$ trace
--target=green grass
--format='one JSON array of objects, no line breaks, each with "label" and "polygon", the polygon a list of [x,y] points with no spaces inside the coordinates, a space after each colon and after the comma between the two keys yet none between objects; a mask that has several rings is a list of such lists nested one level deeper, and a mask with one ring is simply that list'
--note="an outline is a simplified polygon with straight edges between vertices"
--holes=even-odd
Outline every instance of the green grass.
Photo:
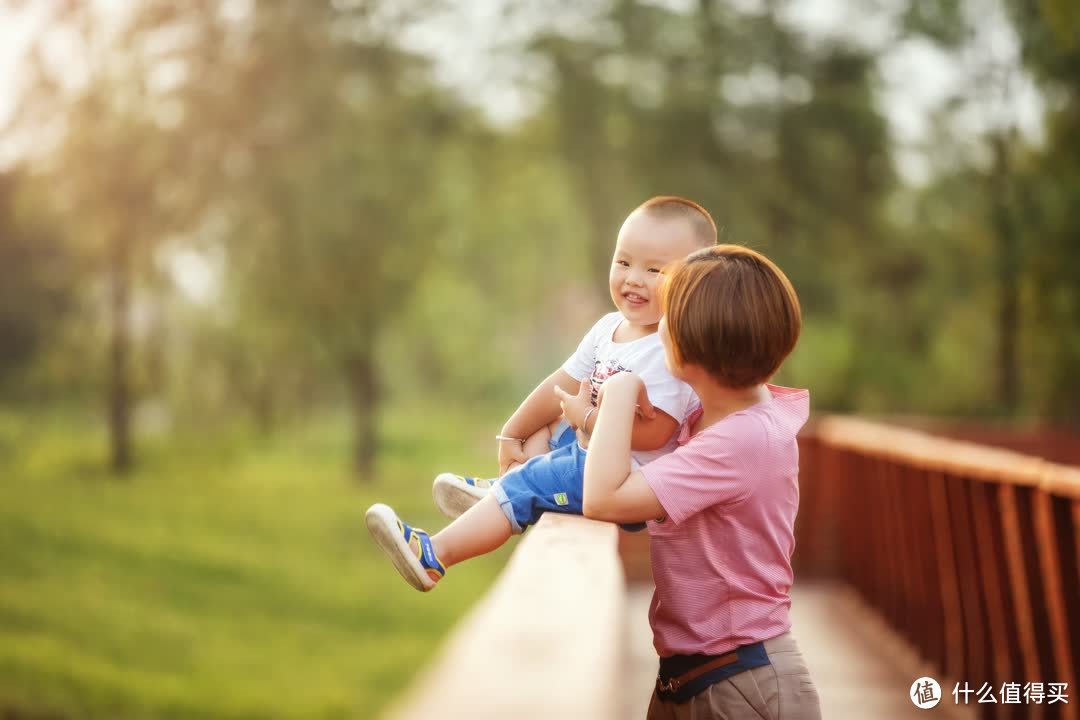
[{"label": "green grass", "polygon": [[372,501],[387,501],[418,526],[441,527],[430,499],[430,479],[439,468],[490,470],[495,462],[485,427],[463,417],[412,414],[387,418],[377,480],[361,486],[348,474],[346,422],[332,418],[268,441],[236,433],[141,443],[139,470],[120,481],[103,472],[104,434],[100,426],[44,413],[30,420],[0,413],[0,716],[95,718],[293,718],[372,717],[404,687],[450,628],[484,592],[503,564],[509,550],[459,566],[435,592],[421,595],[405,584],[372,543],[363,525],[363,512]]}]

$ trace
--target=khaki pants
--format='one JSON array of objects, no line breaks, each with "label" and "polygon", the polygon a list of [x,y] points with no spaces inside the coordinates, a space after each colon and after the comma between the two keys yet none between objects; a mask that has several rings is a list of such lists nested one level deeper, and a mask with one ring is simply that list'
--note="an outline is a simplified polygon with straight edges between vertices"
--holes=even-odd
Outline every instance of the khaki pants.
[{"label": "khaki pants", "polygon": [[821,720],[819,696],[793,635],[789,632],[764,642],[771,664],[739,673],[711,686],[682,704],[661,700],[654,691],[648,711],[648,720]]}]

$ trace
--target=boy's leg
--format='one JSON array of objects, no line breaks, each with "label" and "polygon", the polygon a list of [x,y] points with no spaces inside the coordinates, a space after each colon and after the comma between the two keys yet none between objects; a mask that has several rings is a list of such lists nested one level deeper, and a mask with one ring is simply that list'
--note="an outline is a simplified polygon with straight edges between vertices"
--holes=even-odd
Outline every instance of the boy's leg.
[{"label": "boy's leg", "polygon": [[[563,426],[557,430],[551,442],[552,452],[540,459],[531,459],[527,465],[536,467],[527,474],[531,482],[523,495],[531,494],[531,524],[543,511],[551,511],[575,514],[582,514],[583,490],[583,477],[586,452],[578,445],[575,433],[563,419]],[[636,532],[646,529],[646,523],[619,524],[625,531]],[[493,487],[493,493],[504,503],[506,493],[499,490],[500,486],[505,486],[505,482]],[[521,515],[520,502],[515,501],[515,514]],[[527,522],[520,522],[524,527]]]},{"label": "boy's leg", "polygon": [[522,451],[527,459],[550,451],[549,444],[551,437],[551,427],[545,426],[526,439],[522,447]]},{"label": "boy's leg", "polygon": [[542,428],[526,439],[523,445],[523,451],[527,459],[549,452],[556,448],[552,446],[552,439],[558,439],[558,434],[563,430],[565,421],[561,417],[548,425]]},{"label": "boy's leg", "polygon": [[[493,485],[489,493],[443,530],[431,538],[434,549],[446,566],[492,551],[502,545],[512,534],[519,533],[534,523],[544,511],[581,512],[580,481],[575,493],[570,479],[584,470],[574,442],[574,447],[564,446],[546,454],[532,458],[524,464],[509,471]],[[569,483],[570,491],[564,490]]]},{"label": "boy's leg", "polygon": [[371,506],[366,513],[366,522],[370,533],[405,580],[416,589],[426,592],[433,588],[445,575],[447,568],[462,561],[494,550],[501,546],[512,534],[511,523],[495,498],[490,495],[440,532],[433,536],[402,521],[390,507],[380,503]]},{"label": "boy's leg", "polygon": [[491,489],[491,494],[498,502],[502,511],[509,521],[514,533],[522,533],[529,526],[536,523],[542,513],[551,511],[574,514],[582,514],[582,482],[584,454],[574,441],[559,447],[549,453],[532,458],[523,465],[507,472]]},{"label": "boy's leg", "polygon": [[509,520],[504,513],[495,497],[489,495],[481,500],[453,522],[432,537],[432,542],[438,556],[447,567],[497,549],[509,539],[512,534],[512,528]]},{"label": "boy's leg", "polygon": [[[451,473],[441,473],[434,479],[432,491],[434,502],[445,517],[456,519],[490,493],[491,486],[499,480],[461,476]],[[529,459],[545,454],[574,441],[576,437],[574,432],[564,420],[560,418],[532,435],[527,440],[524,447],[525,454]]]},{"label": "boy's leg", "polygon": [[367,511],[367,524],[370,532],[404,578],[418,590],[428,591],[441,580],[449,566],[499,548],[513,533],[521,533],[547,511],[580,514],[582,510],[581,481],[584,465],[584,452],[573,442],[544,455],[532,458],[525,464],[505,474],[489,494],[433,538],[420,529],[408,527],[387,505],[375,504]]}]

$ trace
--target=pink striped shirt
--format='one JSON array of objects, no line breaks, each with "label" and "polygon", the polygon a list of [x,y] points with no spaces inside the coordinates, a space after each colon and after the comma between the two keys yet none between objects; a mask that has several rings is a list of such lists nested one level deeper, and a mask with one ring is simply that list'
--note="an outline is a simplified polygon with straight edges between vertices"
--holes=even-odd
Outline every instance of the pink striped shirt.
[{"label": "pink striped shirt", "polygon": [[793,578],[790,561],[794,546],[793,528],[799,501],[797,433],[809,415],[809,391],[768,385],[772,398],[730,415],[690,437],[689,430],[700,415],[700,408],[689,415],[680,430],[679,449],[640,468],[667,514],[666,518],[648,522],[651,544],[651,561],[656,588],[649,613],[657,654],[722,654],[742,645],[772,638],[790,629],[789,593]]}]

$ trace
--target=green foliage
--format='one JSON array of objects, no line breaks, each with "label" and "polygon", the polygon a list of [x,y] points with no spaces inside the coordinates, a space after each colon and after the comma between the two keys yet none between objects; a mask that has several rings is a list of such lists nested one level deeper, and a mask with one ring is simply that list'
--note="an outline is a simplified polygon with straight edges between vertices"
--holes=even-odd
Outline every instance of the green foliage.
[{"label": "green foliage", "polygon": [[[515,4],[506,7],[506,22],[530,22],[537,30],[503,38],[498,56],[531,72],[539,102],[531,116],[499,128],[436,80],[440,69],[401,40],[441,7],[420,1],[405,3],[257,4],[251,14],[220,12],[206,4],[144,3],[113,45],[101,44],[86,91],[71,98],[44,81],[29,98],[52,97],[48,110],[69,120],[69,131],[44,165],[57,203],[40,209],[66,218],[65,248],[78,256],[82,336],[46,331],[56,348],[105,338],[105,278],[118,246],[131,251],[132,316],[159,306],[161,322],[149,331],[133,328],[132,387],[192,422],[246,412],[267,430],[324,404],[352,408],[355,455],[372,457],[379,437],[371,414],[386,401],[493,399],[505,409],[564,357],[590,320],[608,307],[604,285],[611,245],[625,213],[651,194],[678,193],[698,199],[716,215],[722,239],[763,249],[789,273],[801,296],[808,330],[785,378],[814,387],[819,410],[1076,417],[1076,399],[1056,391],[1077,364],[1076,227],[1071,219],[1077,191],[1075,11],[1059,0],[1007,0],[1025,66],[1047,97],[1047,145],[1037,148],[1007,127],[966,134],[950,122],[1001,92],[995,59],[972,71],[972,81],[938,113],[931,160],[935,173],[924,187],[906,186],[893,169],[895,146],[881,100],[880,57],[908,38],[931,38],[945,54],[974,58],[971,2],[947,0],[906,4],[896,18],[895,37],[877,46],[814,37],[771,2],[757,9],[709,1],[681,10],[653,2],[555,3],[543,23]],[[207,307],[195,307],[169,289],[160,249],[186,248],[223,258],[219,292]],[[93,25],[77,7],[54,19],[91,40]],[[576,33],[563,19],[586,16],[593,31]],[[109,356],[99,350],[86,368],[98,368]]]},{"label": "green foliage", "polygon": [[970,29],[966,27],[963,15],[965,3],[961,0],[921,0],[907,5],[903,17],[903,25],[906,32],[913,35],[923,35],[945,46],[954,47],[960,46],[967,39]]},{"label": "green foliage", "polygon": [[483,470],[494,462],[488,435],[476,416],[434,413],[428,405],[383,415],[385,444],[376,482],[358,491],[343,460],[349,442],[342,417],[328,416],[267,443],[244,433],[194,434],[147,446],[144,463],[129,481],[115,482],[100,471],[102,426],[87,417],[58,412],[21,418],[0,413],[0,482],[5,500],[0,510],[0,714],[53,712],[70,717],[240,718],[373,717],[438,645],[438,639],[484,591],[505,558],[506,551],[455,568],[433,595],[421,595],[402,581],[364,531],[363,511],[375,499],[391,503],[412,522],[435,529],[443,524],[430,502],[430,478],[447,468]]}]

